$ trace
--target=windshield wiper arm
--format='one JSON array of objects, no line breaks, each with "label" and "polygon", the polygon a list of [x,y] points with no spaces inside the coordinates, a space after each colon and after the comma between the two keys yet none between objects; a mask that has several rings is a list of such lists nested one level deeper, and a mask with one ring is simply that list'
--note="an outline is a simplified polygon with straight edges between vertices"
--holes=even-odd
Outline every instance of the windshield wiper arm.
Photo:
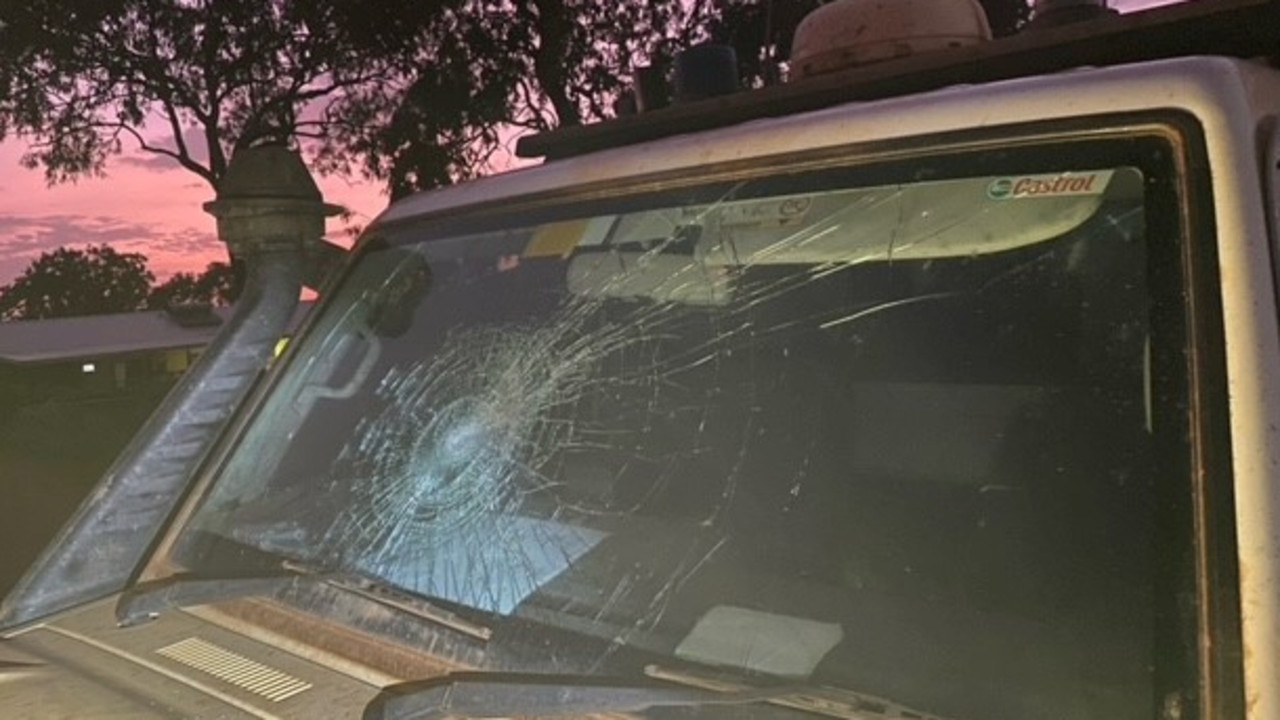
[{"label": "windshield wiper arm", "polygon": [[125,590],[116,605],[116,616],[119,626],[128,627],[154,619],[162,610],[263,595],[272,595],[288,587],[304,583],[322,583],[482,641],[488,641],[493,633],[489,628],[461,617],[417,595],[401,591],[357,573],[333,571],[282,558],[278,565],[279,571],[257,576],[209,576],[196,573],[177,573],[161,578],[139,582]]},{"label": "windshield wiper arm", "polygon": [[313,572],[290,562],[283,562],[280,573],[260,576],[244,576],[222,577],[183,572],[160,578],[138,582],[126,589],[117,601],[115,612],[118,625],[128,627],[154,619],[165,609],[184,607],[259,595],[271,595],[285,588],[302,583],[322,582],[333,576],[322,572]]},{"label": "windshield wiper arm", "polygon": [[[887,720],[898,719],[921,720],[946,720],[941,717],[911,708],[885,698],[838,687],[824,686],[818,687],[806,686],[791,694],[780,693],[759,701],[803,712],[849,720]],[[750,689],[749,685],[724,675],[714,676],[649,664],[645,669],[645,676],[678,684],[720,692],[740,692]]]},{"label": "windshield wiper arm", "polygon": [[593,677],[495,672],[456,672],[441,677],[398,684],[386,688],[364,709],[363,720],[440,720],[451,717],[480,718],[503,718],[513,716],[541,716],[609,712],[637,712],[655,707],[753,703],[795,690],[779,689],[726,693],[674,686],[647,680],[625,680]]},{"label": "windshield wiper arm", "polygon": [[859,701],[848,702],[840,691],[827,692],[824,688],[785,686],[737,689],[729,692],[676,686],[644,678],[637,680],[574,675],[550,675],[495,672],[459,672],[427,680],[403,683],[385,688],[365,709],[362,720],[442,720],[449,717],[470,718],[504,718],[514,716],[552,716],[615,712],[639,712],[657,707],[735,705],[795,700],[784,704],[789,708],[850,720],[877,720],[913,717],[930,718],[934,716],[897,714],[898,706],[867,705]]},{"label": "windshield wiper arm", "polygon": [[335,575],[325,579],[330,585],[429,622],[486,642],[492,638],[492,629],[488,627],[464,618],[437,605],[427,598],[421,595],[397,589],[363,576]]}]

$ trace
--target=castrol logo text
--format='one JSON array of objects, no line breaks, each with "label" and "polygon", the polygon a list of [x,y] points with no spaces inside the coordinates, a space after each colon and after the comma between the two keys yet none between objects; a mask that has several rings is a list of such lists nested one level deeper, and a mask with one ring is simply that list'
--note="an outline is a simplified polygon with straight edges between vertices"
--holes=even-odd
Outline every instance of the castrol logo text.
[{"label": "castrol logo text", "polygon": [[987,194],[991,199],[1000,200],[1016,198],[1051,197],[1089,195],[1096,195],[1104,192],[1113,172],[1104,171],[1050,175],[1033,175],[992,179],[987,188]]}]

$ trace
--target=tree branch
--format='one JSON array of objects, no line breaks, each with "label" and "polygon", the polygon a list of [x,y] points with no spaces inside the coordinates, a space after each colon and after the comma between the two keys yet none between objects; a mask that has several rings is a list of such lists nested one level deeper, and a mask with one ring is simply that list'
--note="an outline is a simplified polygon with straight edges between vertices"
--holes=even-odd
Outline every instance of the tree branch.
[{"label": "tree branch", "polygon": [[174,135],[174,142],[180,155],[189,157],[190,155],[183,134],[180,119],[176,110],[172,103],[165,99],[163,104],[170,127]]},{"label": "tree branch", "polygon": [[149,144],[139,131],[125,123],[103,123],[97,126],[114,129],[117,133],[123,131],[132,136],[137,143],[140,150],[174,159],[184,168],[198,175],[216,189],[216,180],[209,168],[204,167],[187,155]]}]

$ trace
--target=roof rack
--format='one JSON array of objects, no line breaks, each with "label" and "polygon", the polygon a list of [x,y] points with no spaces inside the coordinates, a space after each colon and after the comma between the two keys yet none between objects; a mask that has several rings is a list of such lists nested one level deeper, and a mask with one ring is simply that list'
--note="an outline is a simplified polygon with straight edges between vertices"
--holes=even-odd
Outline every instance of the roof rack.
[{"label": "roof rack", "polygon": [[1280,53],[1280,0],[1201,0],[1144,11],[1026,32],[974,46],[923,54],[746,92],[703,100],[583,126],[574,126],[520,138],[515,149],[518,157],[556,159],[769,117],[777,117],[853,101],[865,101],[917,93],[959,84],[973,84],[1043,74],[1083,66],[1104,66],[1190,55],[1276,58]]}]

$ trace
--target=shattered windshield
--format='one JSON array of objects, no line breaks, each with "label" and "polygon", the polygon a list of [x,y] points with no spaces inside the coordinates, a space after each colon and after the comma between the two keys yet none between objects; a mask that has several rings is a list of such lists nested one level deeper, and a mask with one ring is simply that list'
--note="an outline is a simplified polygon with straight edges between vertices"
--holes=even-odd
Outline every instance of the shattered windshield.
[{"label": "shattered windshield", "polygon": [[1146,180],[1136,166],[1098,166],[876,184],[857,174],[818,171],[436,223],[410,221],[383,228],[299,345],[207,492],[174,552],[186,567],[208,564],[213,537],[373,577],[486,628],[464,663],[494,669],[622,674],[722,672],[865,690],[950,719],[1151,718],[1156,643],[1155,476],[1149,445],[1176,399],[1152,395]]}]

